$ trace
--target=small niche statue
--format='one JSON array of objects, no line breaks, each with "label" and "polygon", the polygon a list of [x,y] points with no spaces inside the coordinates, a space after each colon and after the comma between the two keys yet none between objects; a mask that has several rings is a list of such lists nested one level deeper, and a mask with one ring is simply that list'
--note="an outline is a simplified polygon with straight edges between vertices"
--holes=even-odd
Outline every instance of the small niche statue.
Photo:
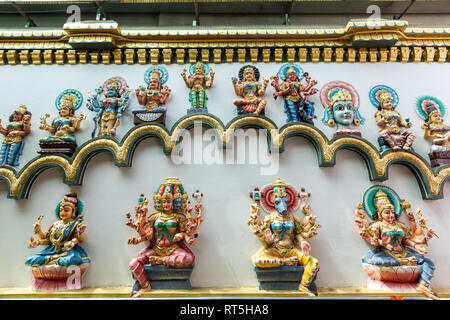
[{"label": "small niche statue", "polygon": [[41,150],[37,153],[44,154],[50,154],[59,153],[71,156],[75,151],[77,147],[75,132],[79,130],[81,122],[87,117],[83,114],[75,117],[75,111],[82,105],[83,99],[81,92],[74,89],[67,89],[58,95],[55,102],[56,107],[60,114],[51,121],[48,125],[46,119],[51,116],[48,114],[41,118],[41,124],[39,129],[50,132],[52,135],[46,138],[40,139],[40,144]]},{"label": "small niche statue", "polygon": [[4,135],[5,139],[3,140],[0,152],[0,165],[15,166],[19,166],[19,159],[22,153],[25,143],[24,138],[31,133],[31,114],[25,105],[23,105],[13,111],[15,112],[9,117],[9,122],[6,127],[3,127],[0,120],[0,133]]},{"label": "small niche statue", "polygon": [[232,81],[235,92],[240,98],[233,101],[234,104],[237,108],[238,115],[246,115],[248,114],[257,116],[264,115],[264,109],[267,103],[265,99],[261,98],[265,93],[269,80],[263,79],[262,84],[259,82],[260,74],[257,67],[250,65],[244,65],[239,71],[239,79],[233,76]]},{"label": "small niche statue", "polygon": [[323,123],[331,127],[337,126],[337,129],[334,134],[334,137],[341,135],[352,135],[361,136],[361,132],[354,127],[364,123],[365,119],[359,114],[360,98],[355,88],[349,83],[342,81],[332,81],[323,86],[320,92],[320,99],[325,110],[322,120]]},{"label": "small niche statue", "polygon": [[[94,94],[92,95],[91,91],[88,91],[87,108],[97,113],[93,119],[95,124],[92,134],[92,138],[94,138],[98,126],[99,128],[98,136],[108,136],[112,137],[115,136],[117,128],[123,113],[129,105],[129,95],[131,91],[126,82],[122,77],[113,77],[108,79],[104,82],[103,86],[96,89]],[[103,99],[98,95],[104,95]]]},{"label": "small niche statue", "polygon": [[399,98],[396,92],[390,87],[383,85],[379,85],[372,88],[369,93],[370,102],[379,110],[375,114],[376,123],[379,127],[379,132],[380,136],[378,140],[380,147],[380,152],[390,149],[395,150],[402,150],[409,151],[416,136],[412,131],[408,130],[412,124],[407,117],[404,122],[399,112],[395,110],[399,102]]},{"label": "small niche statue", "polygon": [[423,96],[418,99],[416,109],[419,115],[424,121],[422,128],[424,131],[424,138],[428,140],[432,143],[431,149],[429,155],[432,167],[448,164],[450,163],[450,126],[444,123],[443,119],[446,117],[446,109],[440,100],[431,96]]},{"label": "small niche statue", "polygon": [[[272,80],[271,85],[274,87],[275,91],[273,95],[276,100],[278,96],[284,96],[284,110],[287,116],[287,122],[302,122],[314,125],[313,119],[316,118],[315,111],[314,102],[308,101],[308,97],[315,94],[319,91],[314,87],[317,83],[317,81],[311,79],[308,73],[304,72],[300,65],[296,64],[284,64],[280,69],[277,75],[271,78]],[[281,79],[283,83],[279,84],[279,79]]]},{"label": "small niche statue", "polygon": [[200,62],[195,63],[197,64],[192,64],[189,69],[189,76],[185,76],[187,71],[185,68],[181,75],[186,85],[190,90],[189,96],[189,100],[192,108],[188,109],[188,114],[197,113],[207,113],[207,102],[208,98],[206,93],[206,89],[211,88],[213,84],[215,74],[209,66]]},{"label": "small niche statue", "polygon": [[147,84],[147,88],[140,87],[135,91],[139,104],[140,104],[146,107],[144,109],[140,108],[132,111],[134,115],[134,124],[157,122],[165,126],[165,122],[167,109],[164,105],[168,102],[171,92],[171,91],[168,87],[164,85],[168,79],[168,73],[167,69],[161,66],[151,66],[145,73],[144,79]]}]

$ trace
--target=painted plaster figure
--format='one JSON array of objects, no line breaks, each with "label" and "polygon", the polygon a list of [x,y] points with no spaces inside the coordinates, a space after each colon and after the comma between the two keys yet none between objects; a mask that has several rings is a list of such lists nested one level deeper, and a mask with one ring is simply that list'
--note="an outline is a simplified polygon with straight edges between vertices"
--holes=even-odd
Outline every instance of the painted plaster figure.
[{"label": "painted plaster figure", "polygon": [[[297,64],[285,64],[280,69],[277,75],[271,78],[272,80],[271,85],[275,88],[275,92],[273,95],[275,99],[279,96],[284,96],[284,110],[287,116],[287,122],[303,122],[314,125],[313,119],[316,118],[315,113],[314,102],[308,101],[308,96],[316,94],[319,91],[314,87],[317,83],[317,81],[311,79],[308,73],[304,73],[302,68]],[[279,79],[281,79],[283,83],[279,84]],[[304,83],[301,82],[304,78]]]},{"label": "painted plaster figure", "polygon": [[337,130],[334,134],[335,137],[340,135],[347,134],[361,136],[360,131],[354,127],[364,123],[365,119],[359,114],[360,98],[355,88],[349,83],[342,81],[332,81],[323,86],[320,92],[320,97],[322,104],[325,109],[322,121],[325,124],[331,127],[336,126]]},{"label": "painted plaster figure", "polygon": [[239,80],[233,76],[232,81],[236,95],[241,97],[233,101],[234,105],[236,105],[238,115],[249,114],[257,116],[264,113],[264,109],[267,103],[265,99],[261,98],[265,93],[269,80],[263,79],[262,84],[259,81],[260,75],[257,67],[250,65],[244,65],[239,71]]},{"label": "painted plaster figure", "polygon": [[[395,191],[385,186],[375,185],[366,190],[363,199],[363,203],[359,203],[355,220],[361,237],[375,248],[367,253],[362,260],[363,266],[371,279],[380,282],[381,288],[395,288],[395,284],[413,282],[415,289],[433,299],[438,299],[429,286],[435,269],[434,263],[423,255],[427,252],[426,246],[435,233],[432,229],[428,228],[420,210],[415,211],[419,221],[416,221],[414,214],[410,209],[411,205],[404,200],[400,200]],[[409,227],[399,220],[402,211],[405,211],[409,221]],[[373,222],[366,221],[366,216],[370,217]]]},{"label": "painted plaster figure", "polygon": [[[197,202],[193,208],[189,205],[187,194],[178,178],[167,178],[154,194],[154,206],[157,211],[147,217],[148,211],[147,205],[149,201],[142,194],[139,200],[139,204],[135,208],[135,220],[130,217],[130,213],[127,213],[127,224],[138,233],[139,237],[132,237],[128,239],[128,244],[135,245],[145,241],[149,241],[148,246],[140,252],[130,263],[130,269],[134,277],[139,282],[141,289],[133,296],[138,297],[152,289],[144,269],[144,265],[148,264],[155,265],[163,265],[167,267],[184,267],[193,265],[195,257],[191,250],[187,247],[186,243],[191,244],[196,240],[196,231],[203,221],[202,212],[201,194],[196,198]],[[195,209],[196,214],[192,214],[193,209]]]},{"label": "painted plaster figure", "polygon": [[24,146],[24,137],[30,134],[31,121],[31,114],[25,105],[22,105],[14,111],[14,112],[9,118],[9,123],[4,127],[2,126],[0,118],[0,133],[5,136],[0,151],[0,165],[19,166],[19,159],[22,153]]},{"label": "painted plaster figure", "polygon": [[189,96],[189,100],[191,104],[191,107],[188,113],[193,112],[207,112],[207,99],[206,89],[211,88],[213,84],[215,74],[209,66],[200,62],[195,63],[197,64],[192,64],[189,69],[189,76],[185,76],[187,71],[185,68],[181,75],[186,85],[190,90]]},{"label": "painted plaster figure", "polygon": [[164,105],[168,102],[171,93],[171,89],[164,85],[168,79],[168,73],[166,68],[159,66],[153,66],[146,71],[144,79],[147,84],[147,88],[140,87],[135,90],[139,104],[145,106],[145,108],[133,110],[135,116],[134,121],[135,124],[146,122],[157,122],[165,125],[165,121],[167,109]]},{"label": "painted plaster figure", "polygon": [[436,98],[431,96],[423,96],[418,99],[416,109],[419,115],[424,121],[422,128],[424,131],[424,138],[428,140],[432,143],[431,150],[429,154],[432,166],[437,166],[450,163],[450,125],[445,124],[443,120],[446,114],[446,110],[442,102]]},{"label": "painted plaster figure", "polygon": [[[98,136],[115,136],[118,125],[123,112],[125,111],[129,104],[129,95],[131,91],[123,78],[119,77],[112,77],[105,81],[102,87],[97,88],[93,96],[90,91],[88,92],[89,96],[87,100],[87,108],[92,111],[96,112],[96,116],[94,118],[95,127],[91,137],[94,137],[98,124],[99,128]],[[103,98],[98,96],[103,94]]]},{"label": "painted plaster figure", "polygon": [[407,117],[405,124],[399,112],[394,109],[398,106],[399,99],[397,93],[390,87],[383,85],[379,85],[372,88],[369,93],[369,97],[372,103],[378,110],[375,114],[376,123],[379,127],[379,132],[381,140],[380,146],[384,152],[385,144],[394,150],[398,150],[402,149],[407,151],[411,150],[411,146],[416,137],[414,133],[408,129],[412,125]]},{"label": "painted plaster figure", "polygon": [[[286,184],[278,177],[273,184],[263,187],[260,193],[258,189],[250,195],[256,202],[250,206],[251,211],[251,215],[248,222],[254,234],[265,244],[264,248],[260,249],[252,258],[253,265],[260,268],[267,268],[285,266],[295,266],[299,265],[304,266],[304,272],[298,289],[312,296],[318,295],[309,289],[319,270],[319,261],[314,257],[310,255],[310,244],[305,240],[316,235],[317,229],[321,227],[316,222],[316,217],[311,214],[310,205],[306,202],[310,195],[302,189],[302,196],[291,186]],[[301,199],[301,209],[305,217],[303,221],[293,214],[298,208],[300,203],[299,199]],[[261,208],[260,203],[267,214],[261,223],[258,214]]]},{"label": "painted plaster figure", "polygon": [[[55,102],[59,115],[53,119],[51,123],[47,124],[47,119],[51,116],[48,114],[41,118],[41,124],[39,129],[50,132],[52,135],[46,138],[39,139],[42,150],[38,153],[52,153],[60,151],[71,156],[76,147],[76,143],[75,132],[79,130],[81,122],[86,118],[83,114],[76,117],[74,113],[82,104],[83,97],[79,91],[72,89],[66,89],[57,98]],[[68,153],[64,151],[67,149]],[[53,152],[46,150],[52,150]]]},{"label": "painted plaster figure", "polygon": [[74,273],[68,267],[79,266],[81,270],[81,275],[86,271],[90,263],[90,259],[86,253],[79,244],[85,240],[85,232],[86,226],[82,221],[83,203],[78,198],[76,193],[70,192],[58,204],[55,210],[57,221],[51,225],[47,232],[43,232],[41,228],[41,223],[44,216],[40,216],[34,226],[34,232],[37,238],[31,237],[28,246],[30,248],[35,248],[40,245],[47,245],[46,249],[26,259],[25,263],[32,267],[32,271],[34,278],[31,286],[37,290],[57,290],[70,289],[67,278]]}]

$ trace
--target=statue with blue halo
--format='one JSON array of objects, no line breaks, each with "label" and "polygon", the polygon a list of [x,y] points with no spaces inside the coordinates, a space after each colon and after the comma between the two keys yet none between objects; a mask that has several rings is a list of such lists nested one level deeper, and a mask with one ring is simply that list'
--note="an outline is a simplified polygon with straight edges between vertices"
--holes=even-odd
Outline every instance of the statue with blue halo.
[{"label": "statue with blue halo", "polygon": [[424,138],[432,143],[431,149],[428,155],[430,159],[432,167],[449,164],[450,162],[450,126],[444,123],[443,119],[445,118],[446,112],[446,108],[440,100],[431,96],[423,96],[418,99],[416,106],[417,113],[424,121],[422,128],[424,132]]},{"label": "statue with blue halo", "polygon": [[[304,72],[302,68],[297,64],[284,64],[280,69],[277,75],[271,78],[272,80],[271,84],[275,90],[273,96],[276,100],[278,96],[284,96],[284,110],[287,116],[287,122],[302,122],[314,125],[313,119],[316,118],[314,104],[314,102],[308,101],[308,96],[316,94],[319,91],[314,87],[317,83],[317,81],[311,79],[308,73]],[[279,84],[279,79],[281,78],[282,82],[283,83]]]},{"label": "statue with blue halo", "polygon": [[[98,136],[108,136],[112,137],[115,136],[117,128],[123,113],[129,105],[129,95],[131,91],[126,82],[122,77],[113,77],[108,79],[107,79],[101,87],[97,88],[95,94],[92,95],[90,90],[88,91],[87,108],[92,111],[96,112],[94,119],[95,127],[91,137],[94,137],[98,125],[99,127]],[[103,99],[102,97],[98,95],[103,95]]]},{"label": "statue with blue halo", "polygon": [[380,147],[380,153],[390,148],[393,150],[402,150],[409,151],[416,136],[414,132],[408,130],[412,124],[407,117],[404,122],[399,112],[395,110],[399,102],[399,98],[395,90],[385,85],[377,85],[370,90],[369,95],[370,101],[378,110],[375,114],[376,123],[379,127],[379,132],[380,136],[378,140]]},{"label": "statue with blue halo", "polygon": [[[319,261],[310,254],[311,245],[305,240],[317,235],[317,229],[321,227],[316,221],[317,217],[312,215],[310,206],[307,202],[310,195],[302,188],[300,193],[292,186],[277,178],[274,183],[263,187],[261,191],[257,188],[249,196],[256,202],[250,206],[251,215],[248,221],[253,233],[265,244],[252,258],[260,285],[260,289],[267,290],[299,290],[310,296],[317,296],[317,290],[314,281],[319,270]],[[301,219],[293,214],[300,206],[305,218]],[[261,222],[258,216],[261,207],[268,213]]]},{"label": "statue with blue halo", "polygon": [[361,137],[361,132],[354,127],[364,123],[365,119],[359,114],[360,98],[355,88],[349,83],[342,81],[331,81],[323,86],[320,92],[320,97],[322,104],[325,109],[322,120],[323,123],[331,127],[337,126],[337,129],[334,134],[334,137],[341,135],[355,135]]},{"label": "statue with blue halo", "polygon": [[171,89],[164,85],[168,79],[168,73],[167,69],[161,66],[151,66],[145,73],[144,79],[147,84],[147,88],[140,87],[135,90],[138,103],[146,107],[133,110],[134,118],[134,124],[157,122],[165,125],[166,114],[167,108],[163,105],[167,103],[171,93]]},{"label": "statue with blue halo", "polygon": [[[435,268],[434,263],[424,255],[427,251],[428,240],[437,234],[428,227],[420,209],[416,210],[417,221],[409,203],[400,199],[396,192],[390,188],[380,185],[375,185],[366,190],[363,197],[363,202],[358,204],[358,208],[355,213],[357,217],[355,221],[360,235],[365,241],[376,248],[367,253],[362,260],[363,267],[369,277],[368,287],[384,290],[407,291],[418,291],[433,299],[439,299],[431,289],[430,284]],[[409,226],[399,220],[402,211],[405,211],[409,221]],[[372,222],[366,220],[368,215]]]},{"label": "statue with blue halo", "polygon": [[40,125],[39,129],[47,131],[52,135],[46,138],[41,138],[39,142],[41,149],[38,153],[43,154],[50,154],[61,153],[70,156],[74,153],[77,147],[75,132],[79,130],[81,123],[86,117],[82,114],[78,116],[75,115],[75,111],[82,105],[83,99],[82,93],[74,89],[66,89],[57,96],[55,103],[56,107],[59,112],[58,116],[54,118],[49,125],[46,120],[51,116],[47,114],[40,119]]}]

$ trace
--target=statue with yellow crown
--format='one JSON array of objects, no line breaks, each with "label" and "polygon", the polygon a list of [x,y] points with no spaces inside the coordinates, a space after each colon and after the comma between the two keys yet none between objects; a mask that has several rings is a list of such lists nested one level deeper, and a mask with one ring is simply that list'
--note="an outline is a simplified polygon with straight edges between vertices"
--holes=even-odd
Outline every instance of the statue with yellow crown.
[{"label": "statue with yellow crown", "polygon": [[97,112],[93,119],[95,126],[91,136],[94,138],[98,127],[99,127],[98,136],[106,136],[113,137],[116,135],[116,131],[123,113],[127,108],[129,104],[129,95],[131,91],[126,82],[122,77],[113,77],[106,80],[102,86],[96,89],[94,95],[90,90],[88,91],[87,108],[92,111]]},{"label": "statue with yellow crown", "polygon": [[148,245],[130,262],[130,269],[136,282],[133,288],[134,297],[138,297],[152,289],[190,289],[189,279],[192,271],[195,258],[193,253],[186,244],[193,244],[197,237],[196,232],[203,220],[201,199],[203,195],[198,191],[192,195],[196,200],[194,207],[190,207],[187,193],[178,178],[167,178],[160,186],[154,194],[154,207],[157,211],[148,216],[148,200],[144,195],[140,196],[138,204],[135,208],[135,219],[131,218],[130,212],[127,213],[127,225],[137,232],[139,236],[128,238],[128,244],[133,245],[148,241]]},{"label": "statue with yellow crown", "polygon": [[24,137],[30,134],[31,130],[31,112],[28,111],[26,106],[22,105],[14,111],[12,115],[9,118],[9,122],[6,126],[6,128],[2,126],[0,117],[0,133],[5,136],[5,138],[2,143],[0,151],[0,165],[15,166],[19,166],[19,159],[22,153],[24,146]]},{"label": "statue with yellow crown", "polygon": [[417,99],[416,110],[419,115],[424,121],[422,128],[424,132],[424,138],[428,140],[432,145],[429,154],[431,165],[433,167],[449,164],[450,162],[450,125],[444,124],[444,119],[446,115],[446,109],[441,101],[435,97],[431,96],[423,96]]},{"label": "statue with yellow crown", "polygon": [[416,136],[414,132],[408,130],[412,124],[407,117],[404,122],[399,112],[395,110],[399,102],[399,98],[396,92],[391,88],[385,85],[377,85],[370,90],[369,95],[370,101],[378,110],[375,114],[376,123],[379,127],[380,138],[378,140],[380,147],[380,151],[382,152],[390,148],[394,150],[402,150],[409,151]]},{"label": "statue with yellow crown", "polygon": [[167,69],[161,66],[151,66],[145,73],[144,79],[147,84],[147,88],[139,87],[135,91],[139,104],[143,105],[144,107],[132,111],[134,115],[134,124],[157,122],[165,126],[166,113],[167,109],[164,105],[168,102],[171,93],[171,89],[164,85],[168,79],[168,73]]},{"label": "statue with yellow crown", "polygon": [[46,233],[41,230],[41,225],[44,215],[39,216],[33,227],[36,238],[31,237],[28,246],[30,248],[35,248],[41,245],[48,246],[44,250],[27,258],[25,263],[31,267],[33,276],[31,284],[32,289],[38,291],[68,290],[77,289],[81,289],[83,285],[81,278],[90,265],[90,259],[85,251],[79,244],[85,240],[85,232],[86,226],[83,222],[83,218],[82,214],[84,205],[75,192],[69,192],[64,197],[57,205],[55,211],[57,221],[52,224]]},{"label": "statue with yellow crown", "polygon": [[[321,227],[316,221],[317,217],[312,215],[310,206],[308,202],[310,195],[303,187],[300,193],[292,186],[277,178],[275,182],[260,189],[256,188],[249,196],[256,202],[250,206],[251,214],[248,223],[255,235],[264,243],[264,247],[251,258],[262,290],[298,290],[310,296],[317,296],[317,290],[314,281],[319,270],[319,261],[310,254],[311,247],[307,240],[318,234],[317,229]],[[293,214],[300,207],[305,216],[303,220]],[[261,207],[267,214],[261,222],[258,216]]]},{"label": "statue with yellow crown", "polygon": [[322,86],[320,93],[320,99],[325,110],[322,120],[323,123],[331,127],[337,126],[337,129],[334,134],[334,137],[341,135],[352,135],[361,136],[361,132],[356,127],[364,123],[365,119],[359,114],[360,99],[359,95],[355,88],[349,83],[342,81],[332,81]]},{"label": "statue with yellow crown", "polygon": [[56,107],[60,114],[52,120],[51,124],[47,124],[47,119],[51,116],[48,114],[41,118],[40,122],[41,122],[39,129],[50,132],[52,135],[46,138],[41,138],[39,142],[41,149],[38,153],[43,154],[49,154],[60,153],[70,156],[75,152],[77,145],[75,136],[75,132],[79,130],[81,122],[86,118],[83,114],[76,117],[74,113],[82,104],[83,98],[81,92],[74,89],[67,89],[57,96],[55,103]]},{"label": "statue with yellow crown", "polygon": [[206,89],[211,88],[213,84],[215,74],[209,66],[200,62],[195,63],[197,64],[192,64],[189,69],[189,76],[186,75],[187,70],[185,68],[181,74],[181,75],[186,85],[190,90],[189,96],[189,100],[192,108],[188,109],[188,114],[197,113],[207,113],[207,99]]},{"label": "statue with yellow crown", "polygon": [[233,86],[236,94],[241,97],[232,101],[237,108],[238,115],[253,115],[255,116],[264,115],[264,109],[267,103],[265,99],[261,98],[265,93],[269,81],[263,78],[262,83],[259,82],[260,74],[257,67],[250,65],[244,65],[239,71],[239,79],[234,77],[232,79]]},{"label": "statue with yellow crown", "polygon": [[[297,64],[284,64],[280,69],[277,75],[271,78],[272,80],[271,84],[275,90],[273,94],[274,100],[279,96],[284,97],[284,111],[287,116],[287,122],[302,122],[314,125],[313,119],[317,117],[315,114],[314,102],[308,101],[308,97],[317,93],[319,91],[314,87],[317,83],[317,81],[311,79],[310,75],[306,72]],[[282,84],[278,83],[281,78]]]},{"label": "statue with yellow crown", "polygon": [[[404,200],[401,200],[393,189],[380,185],[375,185],[364,191],[363,202],[358,204],[355,220],[360,236],[371,245],[375,247],[362,258],[362,265],[369,277],[368,288],[399,291],[418,291],[433,299],[439,299],[432,290],[430,284],[435,268],[433,261],[423,255],[427,252],[428,240],[437,234],[427,226],[420,209],[416,210],[417,222],[414,214],[411,210],[411,205]],[[402,212],[405,211],[409,221],[408,225],[399,220]],[[367,215],[373,221],[369,223],[366,219]]]}]

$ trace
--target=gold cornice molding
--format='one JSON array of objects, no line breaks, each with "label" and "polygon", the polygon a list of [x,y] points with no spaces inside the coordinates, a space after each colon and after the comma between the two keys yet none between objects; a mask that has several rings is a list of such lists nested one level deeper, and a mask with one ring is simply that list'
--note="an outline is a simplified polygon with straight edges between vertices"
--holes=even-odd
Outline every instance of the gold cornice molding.
[{"label": "gold cornice molding", "polygon": [[[121,29],[116,21],[88,21],[64,24],[63,30],[39,29],[22,29],[0,30],[0,64],[17,65],[28,59],[14,59],[15,56],[28,56],[23,52],[32,51],[37,60],[42,56],[47,56],[46,64],[54,64],[49,59],[63,50],[65,55],[71,50],[70,64],[93,62],[89,58],[93,52],[102,52],[103,59],[96,59],[95,63],[104,63],[109,64],[112,56],[116,57],[115,64],[123,63],[120,57],[124,55],[127,64],[192,63],[193,59],[207,59],[212,54],[214,63],[243,63],[247,61],[280,62],[344,62],[449,62],[450,27],[409,27],[407,21],[380,20],[375,24],[369,20],[350,20],[345,27],[255,27],[169,28]],[[60,60],[58,64],[67,63],[66,59]],[[35,59],[32,64],[41,64]]]}]

